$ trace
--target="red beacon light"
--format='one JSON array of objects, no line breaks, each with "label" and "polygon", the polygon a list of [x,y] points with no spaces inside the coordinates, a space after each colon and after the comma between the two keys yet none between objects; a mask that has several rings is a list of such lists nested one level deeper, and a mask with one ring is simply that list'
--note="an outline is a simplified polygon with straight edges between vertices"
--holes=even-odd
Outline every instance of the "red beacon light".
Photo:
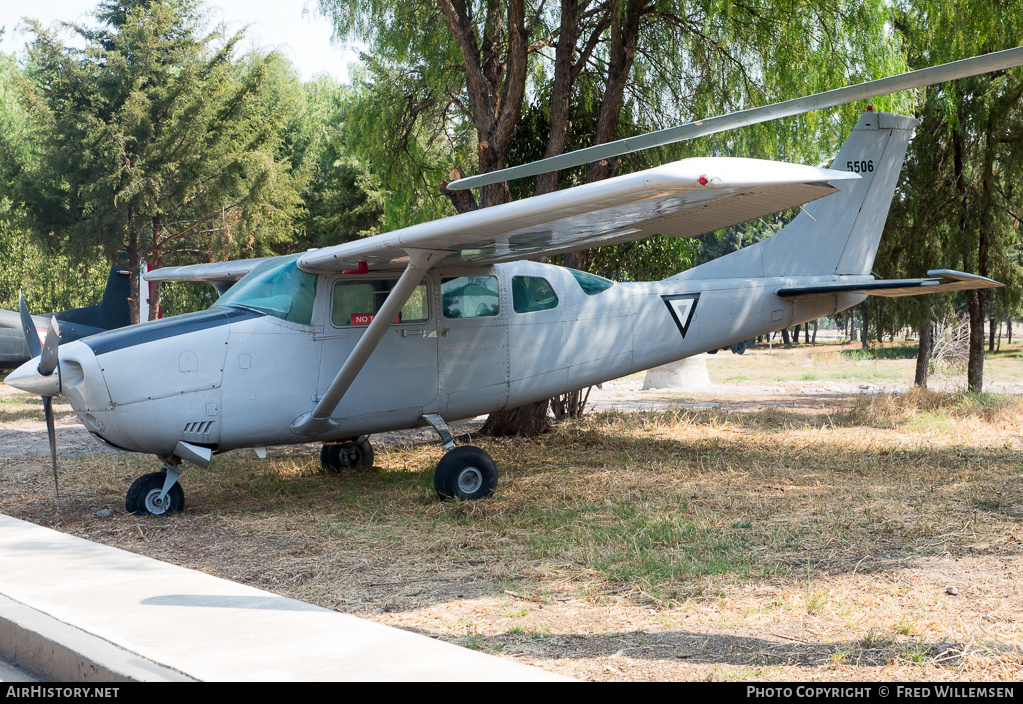
[{"label": "red beacon light", "polygon": [[874,111],[874,107],[872,105],[868,105],[865,109],[869,112],[873,112]]},{"label": "red beacon light", "polygon": [[709,182],[709,178],[705,175],[701,175],[698,180],[701,185],[707,185]]},{"label": "red beacon light", "polygon": [[347,269],[343,270],[343,275],[368,274],[368,265],[366,261],[359,261],[357,269]]}]

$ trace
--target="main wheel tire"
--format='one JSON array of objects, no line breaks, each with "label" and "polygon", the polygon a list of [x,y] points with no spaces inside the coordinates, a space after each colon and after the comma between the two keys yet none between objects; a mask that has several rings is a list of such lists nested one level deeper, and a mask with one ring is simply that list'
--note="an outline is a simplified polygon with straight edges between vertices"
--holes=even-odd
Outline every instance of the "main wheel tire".
[{"label": "main wheel tire", "polygon": [[180,484],[176,482],[171,488],[162,502],[157,499],[162,491],[166,476],[166,472],[156,472],[144,475],[136,479],[129,489],[126,496],[125,507],[128,512],[137,515],[170,515],[182,511],[184,507],[184,494]]},{"label": "main wheel tire", "polygon": [[453,449],[444,455],[435,469],[434,484],[438,496],[442,501],[456,498],[466,501],[475,500],[491,496],[496,489],[498,478],[496,465],[491,457],[482,449],[472,446],[461,446]]},{"label": "main wheel tire", "polygon": [[374,453],[370,440],[366,438],[355,442],[328,445],[324,445],[321,450],[320,461],[323,468],[331,472],[338,473],[348,471],[368,471],[373,467]]},{"label": "main wheel tire", "polygon": [[746,350],[747,346],[746,341],[741,341],[730,346],[733,354],[743,355]]}]

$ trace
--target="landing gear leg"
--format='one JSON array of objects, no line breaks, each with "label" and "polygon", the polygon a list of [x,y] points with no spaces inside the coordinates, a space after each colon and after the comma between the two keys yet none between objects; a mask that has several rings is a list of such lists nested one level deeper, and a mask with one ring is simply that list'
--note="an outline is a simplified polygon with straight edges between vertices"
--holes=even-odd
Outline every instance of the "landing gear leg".
[{"label": "landing gear leg", "polygon": [[169,515],[180,512],[184,507],[184,493],[178,481],[181,473],[176,464],[164,459],[164,471],[144,475],[135,480],[127,492],[125,504],[126,511],[136,515]]},{"label": "landing gear leg", "polygon": [[434,484],[437,495],[441,500],[458,499],[468,501],[489,497],[494,493],[498,480],[498,475],[496,465],[490,455],[478,447],[468,446],[455,447],[453,436],[444,420],[438,414],[424,414],[423,418],[431,425],[441,438],[442,448],[448,450],[435,469]]},{"label": "landing gear leg", "polygon": [[356,440],[322,446],[320,457],[321,466],[331,472],[341,472],[350,470],[359,471],[367,471],[373,468],[374,452],[368,436],[362,436]]}]

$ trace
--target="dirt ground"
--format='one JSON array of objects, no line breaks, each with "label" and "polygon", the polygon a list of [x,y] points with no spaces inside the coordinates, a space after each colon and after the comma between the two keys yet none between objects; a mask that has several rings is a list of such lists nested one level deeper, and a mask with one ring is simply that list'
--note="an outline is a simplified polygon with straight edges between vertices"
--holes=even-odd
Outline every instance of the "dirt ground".
[{"label": "dirt ground", "polygon": [[[207,510],[165,520],[127,516],[117,487],[75,485],[75,466],[94,464],[97,453],[112,455],[84,431],[69,407],[57,404],[58,453],[68,470],[65,513],[55,516],[45,427],[31,398],[0,384],[0,510],[26,520],[388,624],[586,680],[1013,681],[1023,676],[1023,596],[1019,581],[1023,504],[1014,486],[989,510],[953,508],[931,532],[921,531],[910,546],[883,534],[870,544],[838,537],[789,548],[784,566],[772,575],[726,572],[694,578],[670,599],[647,593],[640,580],[609,580],[575,561],[503,551],[499,542],[476,545],[475,508],[464,509],[457,535],[427,535],[412,543],[392,536],[403,527],[390,525],[375,547],[352,527],[308,530],[302,516],[284,513],[254,527],[240,517]],[[774,407],[817,414],[839,414],[860,396],[886,391],[898,383],[790,381],[735,386],[717,383],[696,392],[643,391],[638,376],[605,385],[591,396],[592,408],[628,411],[683,407],[753,413]],[[430,430],[373,437],[381,451],[434,441]],[[1001,460],[1023,472],[1023,434],[1009,433],[997,451]],[[319,447],[271,448],[271,462],[314,463]],[[779,481],[758,487],[765,496],[802,490]],[[481,522],[504,508],[481,509]],[[124,471],[156,471],[143,462]],[[708,432],[734,435],[740,431],[727,427]],[[471,434],[478,426],[471,422],[458,428]],[[606,479],[619,488],[628,478]]]}]

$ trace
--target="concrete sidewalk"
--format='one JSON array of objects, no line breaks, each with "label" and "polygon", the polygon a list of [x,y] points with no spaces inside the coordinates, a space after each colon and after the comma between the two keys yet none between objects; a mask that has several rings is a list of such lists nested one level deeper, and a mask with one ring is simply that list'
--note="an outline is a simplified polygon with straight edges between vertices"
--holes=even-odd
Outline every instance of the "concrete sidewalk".
[{"label": "concrete sidewalk", "polygon": [[469,650],[424,636],[385,626],[78,538],[0,514],[0,655],[31,672],[55,681],[335,681],[553,681],[565,679],[539,669]]}]

